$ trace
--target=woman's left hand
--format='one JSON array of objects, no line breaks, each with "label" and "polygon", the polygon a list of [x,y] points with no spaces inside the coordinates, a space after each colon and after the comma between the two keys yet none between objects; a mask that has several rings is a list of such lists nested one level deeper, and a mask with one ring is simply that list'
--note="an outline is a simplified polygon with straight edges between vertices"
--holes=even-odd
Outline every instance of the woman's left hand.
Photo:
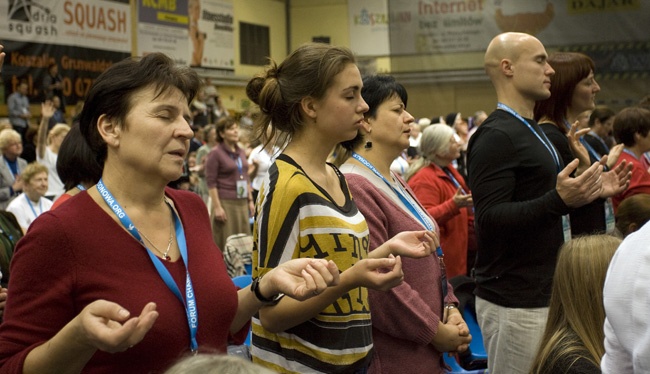
[{"label": "woman's left hand", "polygon": [[569,145],[575,157],[579,159],[579,165],[576,171],[576,176],[580,175],[591,166],[591,163],[588,151],[581,142],[580,139],[583,135],[587,134],[591,129],[589,128],[578,130],[579,126],[579,122],[577,120],[571,127],[567,135]]},{"label": "woman's left hand", "polygon": [[421,258],[430,255],[440,244],[438,236],[435,232],[427,230],[423,230],[421,231],[410,231],[402,232],[396,235],[387,242],[391,253],[396,256],[401,256],[413,258]]},{"label": "woman's left hand", "polygon": [[275,294],[282,293],[297,300],[305,300],[321,293],[327,288],[339,284],[339,270],[336,264],[330,260],[306,258],[300,258],[288,261],[281,264],[267,273],[262,279],[268,282],[268,288],[273,289],[275,292],[264,292],[264,294]]},{"label": "woman's left hand", "polygon": [[[470,337],[471,342],[471,337],[469,331],[469,329],[462,316],[458,308],[453,308],[451,309],[445,309],[445,313],[447,313],[446,320],[445,324],[450,325],[456,326],[459,332],[459,336],[464,337]],[[458,345],[455,352],[461,353],[465,351],[469,348],[469,342]]]},{"label": "woman's left hand", "polygon": [[601,198],[608,198],[621,193],[626,190],[629,185],[631,178],[633,165],[624,160],[611,170],[601,174],[602,184],[601,192],[599,196]]}]

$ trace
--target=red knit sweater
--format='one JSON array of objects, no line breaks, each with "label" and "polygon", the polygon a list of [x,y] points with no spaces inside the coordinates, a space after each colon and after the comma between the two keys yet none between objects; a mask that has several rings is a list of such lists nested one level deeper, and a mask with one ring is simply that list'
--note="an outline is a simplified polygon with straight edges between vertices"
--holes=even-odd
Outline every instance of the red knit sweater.
[{"label": "red knit sweater", "polygon": [[[45,213],[34,222],[27,234],[18,244],[12,264],[8,299],[3,323],[0,327],[0,373],[21,373],[25,357],[31,350],[49,339],[91,302],[100,299],[116,302],[137,316],[147,302],[156,302],[159,317],[142,342],[124,352],[113,354],[97,351],[83,372],[92,373],[153,373],[162,372],[189,349],[189,330],[184,307],[162,281],[142,246],[92,200],[86,192],[82,192],[55,210]],[[212,240],[208,216],[203,201],[195,194],[167,189],[166,194],[174,201],[182,221],[188,246],[189,268],[196,296],[199,323],[197,341],[203,350],[225,352],[229,336],[229,327],[236,313],[237,303],[236,289],[227,274],[220,252]],[[185,267],[180,260],[173,263],[164,262],[182,292],[185,284]],[[247,325],[237,339],[243,341],[247,331]]]}]

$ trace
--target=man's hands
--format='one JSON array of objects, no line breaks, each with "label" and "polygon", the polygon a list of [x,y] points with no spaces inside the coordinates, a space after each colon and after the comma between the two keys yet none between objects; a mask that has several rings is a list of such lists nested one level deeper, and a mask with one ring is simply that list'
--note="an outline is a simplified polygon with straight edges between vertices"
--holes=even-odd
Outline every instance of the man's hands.
[{"label": "man's hands", "polygon": [[576,169],[579,163],[579,159],[575,159],[565,167],[557,176],[556,189],[561,198],[568,207],[575,208],[580,207],[593,201],[601,195],[603,187],[602,175],[603,173],[603,167],[599,162],[592,165],[580,175],[574,178],[570,177],[571,173]]}]

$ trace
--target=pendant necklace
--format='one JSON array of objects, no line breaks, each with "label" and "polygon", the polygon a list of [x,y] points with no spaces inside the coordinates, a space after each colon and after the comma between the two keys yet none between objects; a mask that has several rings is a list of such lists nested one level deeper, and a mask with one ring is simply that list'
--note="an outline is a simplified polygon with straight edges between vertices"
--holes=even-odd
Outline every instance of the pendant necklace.
[{"label": "pendant necklace", "polygon": [[170,236],[168,242],[167,248],[164,252],[158,249],[156,245],[142,232],[138,229],[136,229],[141,236],[159,253],[162,254],[163,259],[167,261],[171,261],[171,257],[168,255],[170,251],[172,243],[173,243],[173,230],[171,220],[170,223]]}]

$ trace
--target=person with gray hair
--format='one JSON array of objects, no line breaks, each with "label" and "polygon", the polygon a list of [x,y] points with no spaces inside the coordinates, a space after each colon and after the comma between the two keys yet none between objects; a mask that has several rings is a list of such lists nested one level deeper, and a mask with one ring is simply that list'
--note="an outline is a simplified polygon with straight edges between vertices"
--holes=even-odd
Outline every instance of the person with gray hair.
[{"label": "person with gray hair", "polygon": [[185,374],[189,373],[196,374],[272,374],[275,372],[237,356],[232,356],[221,354],[210,354],[202,353],[185,357],[181,359],[175,364],[164,372],[164,374]]},{"label": "person with gray hair", "polygon": [[472,210],[473,202],[471,193],[463,177],[452,165],[452,161],[459,157],[461,144],[457,141],[452,128],[446,125],[439,124],[429,126],[424,130],[418,150],[420,157],[410,167],[406,177],[408,183],[421,203],[440,226],[441,245],[445,252],[445,260],[448,277],[467,274],[467,261],[469,230],[469,225],[473,225],[473,214]]},{"label": "person with gray hair", "polygon": [[0,150],[4,162],[0,163],[0,209],[4,210],[15,196],[22,192],[23,183],[20,175],[27,165],[27,161],[20,157],[23,150],[21,134],[13,129],[6,129],[0,132]]}]

